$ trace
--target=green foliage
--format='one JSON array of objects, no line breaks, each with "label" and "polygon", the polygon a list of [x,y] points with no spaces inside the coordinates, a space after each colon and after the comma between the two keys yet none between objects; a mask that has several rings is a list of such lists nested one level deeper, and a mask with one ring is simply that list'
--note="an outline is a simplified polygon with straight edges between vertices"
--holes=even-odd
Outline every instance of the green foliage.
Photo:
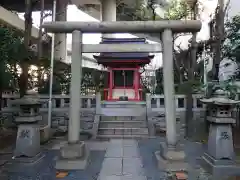
[{"label": "green foliage", "polygon": [[200,90],[202,85],[200,81],[196,80],[191,80],[193,81],[186,81],[182,83],[178,84],[175,86],[175,90],[177,94],[184,94],[190,92],[194,93],[198,93]]},{"label": "green foliage", "polygon": [[29,61],[29,60],[33,59],[35,53],[31,50],[27,50],[24,45],[22,36],[19,34],[17,30],[9,28],[9,27],[0,26],[0,87],[1,91],[8,90],[13,90],[15,91],[19,89],[19,75],[17,71],[17,65],[19,65],[25,60]]},{"label": "green foliage", "polygon": [[164,19],[173,20],[179,20],[187,17],[190,13],[191,9],[187,3],[186,0],[172,0],[171,2],[170,0],[169,6],[168,6],[164,15]]},{"label": "green foliage", "polygon": [[225,27],[226,37],[223,47],[223,53],[224,57],[226,57],[237,61],[240,62],[240,15],[237,15],[225,23]]},{"label": "green foliage", "polygon": [[[61,94],[62,92],[61,81],[59,77],[55,76],[54,75],[53,80],[52,93],[55,94]],[[50,85],[49,79],[50,81],[49,77],[46,81],[45,80],[43,85],[39,90],[39,94],[47,94],[49,93]]]},{"label": "green foliage", "polygon": [[231,99],[235,99],[236,96],[238,91],[240,90],[240,87],[237,85],[236,84],[234,80],[227,80],[229,81],[219,82],[215,81],[211,82],[209,82],[205,85],[203,85],[203,89],[205,90],[205,94],[206,98],[210,98],[216,90],[221,90],[225,91],[229,98]]},{"label": "green foliage", "polygon": [[9,89],[13,88],[12,84],[14,75],[10,70],[9,66],[19,59],[17,57],[17,55],[19,50],[20,38],[17,37],[14,33],[14,32],[4,27],[0,27],[0,87],[1,91],[6,90],[4,89]]}]

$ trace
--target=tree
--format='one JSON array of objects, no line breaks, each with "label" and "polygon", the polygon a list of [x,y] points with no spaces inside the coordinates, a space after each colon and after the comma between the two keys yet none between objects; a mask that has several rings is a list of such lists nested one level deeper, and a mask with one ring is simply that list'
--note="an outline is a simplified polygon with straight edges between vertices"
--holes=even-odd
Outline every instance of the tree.
[{"label": "tree", "polygon": [[223,56],[236,61],[239,63],[240,63],[240,15],[237,15],[233,17],[225,23],[225,40],[223,44],[222,53],[223,51]]},{"label": "tree", "polygon": [[24,40],[24,45],[26,50],[26,54],[20,62],[20,67],[21,65],[22,72],[20,76],[20,97],[23,97],[26,93],[28,85],[28,81],[29,73],[28,75],[29,66],[29,62],[30,58],[29,57],[29,53],[31,45],[31,41],[32,23],[32,18],[33,4],[32,0],[25,0],[25,13],[24,15],[25,19],[25,23]]},{"label": "tree", "polygon": [[2,94],[4,90],[17,88],[16,87],[16,83],[15,78],[17,78],[16,71],[15,72],[16,62],[19,61],[18,56],[19,58],[18,54],[22,49],[22,43],[20,38],[17,34],[15,30],[5,27],[1,26],[0,29],[0,99],[2,99]]},{"label": "tree", "polygon": [[223,56],[222,51],[223,41],[224,43],[225,38],[224,36],[225,32],[224,28],[225,18],[228,6],[230,2],[230,0],[228,0],[226,5],[225,6],[224,0],[218,0],[218,4],[216,9],[215,12],[215,18],[211,25],[212,37],[210,37],[214,40],[212,44],[213,58],[213,71],[212,69],[213,78],[216,80],[218,80],[218,76],[219,64],[222,59]]}]

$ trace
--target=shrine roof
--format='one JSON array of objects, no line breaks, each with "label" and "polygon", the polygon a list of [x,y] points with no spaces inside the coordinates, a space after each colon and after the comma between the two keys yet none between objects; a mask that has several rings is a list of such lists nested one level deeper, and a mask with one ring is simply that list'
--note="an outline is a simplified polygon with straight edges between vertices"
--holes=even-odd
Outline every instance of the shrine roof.
[{"label": "shrine roof", "polygon": [[[154,55],[150,55],[149,53],[100,53],[100,55],[94,55],[94,58],[98,60],[104,59],[111,60],[127,60],[131,61],[136,60],[148,60],[154,58]],[[101,43],[99,44],[148,44],[145,38],[103,38]]]}]

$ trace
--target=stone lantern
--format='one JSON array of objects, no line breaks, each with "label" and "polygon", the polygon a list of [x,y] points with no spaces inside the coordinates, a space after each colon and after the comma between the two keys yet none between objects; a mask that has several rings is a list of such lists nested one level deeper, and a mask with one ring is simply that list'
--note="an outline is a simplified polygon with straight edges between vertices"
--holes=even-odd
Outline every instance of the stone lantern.
[{"label": "stone lantern", "polygon": [[212,97],[208,99],[200,99],[203,103],[208,105],[207,107],[208,109],[206,119],[210,124],[207,152],[203,154],[203,166],[215,176],[232,175],[240,171],[240,169],[236,167],[234,159],[235,155],[234,151],[232,133],[232,126],[235,122],[235,120],[232,116],[232,111],[235,106],[240,102],[238,101],[232,100],[228,98],[227,94],[222,90],[216,90]]},{"label": "stone lantern", "polygon": [[41,156],[40,149],[40,126],[38,122],[42,120],[42,116],[39,114],[39,110],[43,102],[37,99],[27,98],[20,98],[22,99],[13,100],[11,103],[19,108],[18,118],[17,116],[15,120],[15,121],[18,125],[18,130],[16,142],[16,147],[14,153],[15,158],[19,158],[24,159],[24,161],[27,159],[37,158],[37,157]]}]

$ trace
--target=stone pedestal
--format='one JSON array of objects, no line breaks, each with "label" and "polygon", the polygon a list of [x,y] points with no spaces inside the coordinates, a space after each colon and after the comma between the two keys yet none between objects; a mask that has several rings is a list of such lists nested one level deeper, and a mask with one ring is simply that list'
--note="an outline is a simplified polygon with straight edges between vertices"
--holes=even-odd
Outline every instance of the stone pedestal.
[{"label": "stone pedestal", "polygon": [[208,99],[202,99],[201,101],[206,104],[208,104],[207,119],[206,119],[210,124],[209,134],[208,141],[208,147],[202,158],[202,166],[208,171],[215,177],[230,176],[240,174],[240,168],[236,166],[234,158],[235,157],[233,144],[232,131],[232,126],[235,122],[235,119],[232,118],[232,111],[235,104],[240,103],[237,101],[235,101],[228,98],[224,91],[218,89],[213,95],[213,97]]},{"label": "stone pedestal", "polygon": [[12,160],[7,163],[5,167],[9,173],[16,172],[21,172],[25,170],[24,168],[37,163],[41,161],[43,159],[44,155],[41,151],[40,142],[40,127],[39,123],[42,119],[42,115],[39,115],[39,109],[41,106],[43,102],[40,101],[36,98],[24,98],[16,100],[13,100],[11,103],[19,107],[19,110],[18,117],[16,117],[15,122],[18,123],[18,130],[16,142],[16,146],[14,152],[14,156]]},{"label": "stone pedestal", "polygon": [[185,159],[185,153],[182,149],[181,147],[170,148],[169,149],[165,143],[161,143],[160,146],[160,151],[156,151],[155,154],[156,158],[158,162],[158,167],[159,169],[171,172],[183,171],[187,171],[188,167],[188,164]]},{"label": "stone pedestal", "polygon": [[43,103],[38,100],[39,99],[25,98],[24,98],[12,101],[12,105],[13,104],[19,107],[19,116],[14,120],[19,124],[16,142],[16,147],[14,153],[14,159],[19,162],[27,163],[27,162],[31,163],[37,161],[42,158],[40,146],[40,126],[38,122],[42,120],[42,116],[39,113],[39,109]]},{"label": "stone pedestal", "polygon": [[208,119],[211,123],[209,133],[208,143],[208,147],[207,152],[203,154],[202,160],[202,164],[205,169],[213,174],[213,176],[219,176],[232,175],[240,173],[240,168],[236,166],[234,158],[235,156],[233,144],[232,133],[232,127],[231,123],[232,123],[236,122],[232,119],[222,119],[208,118]]},{"label": "stone pedestal", "polygon": [[16,145],[16,150],[15,148],[14,156],[19,157],[23,156],[28,157],[33,157],[39,153],[40,153],[40,137],[39,126],[35,124],[31,125],[32,124],[21,124],[20,126],[19,124],[18,131]]},{"label": "stone pedestal", "polygon": [[60,157],[57,159],[56,164],[56,169],[63,170],[78,170],[85,169],[88,163],[88,151],[86,150],[85,143],[83,142],[78,142],[80,143],[72,144],[68,144],[60,149],[60,153],[61,153]]}]

